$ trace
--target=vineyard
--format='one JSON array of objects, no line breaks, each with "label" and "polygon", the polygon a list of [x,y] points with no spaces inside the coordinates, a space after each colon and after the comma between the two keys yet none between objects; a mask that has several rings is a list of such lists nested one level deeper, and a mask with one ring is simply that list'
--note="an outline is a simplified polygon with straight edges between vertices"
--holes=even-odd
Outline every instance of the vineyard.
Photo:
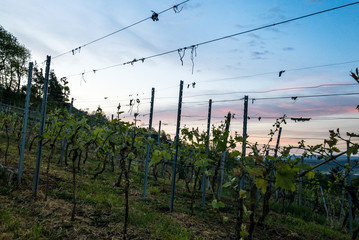
[{"label": "vineyard", "polygon": [[[221,125],[210,127],[210,110],[207,132],[201,132],[196,128],[178,127],[175,139],[171,139],[152,128],[145,129],[121,120],[121,112],[119,108],[119,119],[105,121],[100,110],[92,118],[72,113],[65,109],[56,109],[47,114],[46,121],[38,121],[44,116],[31,112],[28,128],[23,128],[27,114],[18,114],[20,108],[4,105],[0,116],[2,140],[1,151],[3,158],[1,167],[3,183],[1,200],[9,206],[1,211],[3,238],[27,238],[31,236],[54,238],[68,238],[75,234],[87,238],[108,238],[121,236],[125,239],[140,238],[161,238],[182,239],[199,238],[214,239],[223,238],[268,239],[285,238],[300,239],[311,238],[349,239],[345,234],[339,233],[339,229],[346,231],[350,225],[350,232],[355,227],[352,239],[356,238],[358,231],[357,222],[353,220],[358,209],[358,183],[356,178],[351,182],[351,174],[357,167],[358,161],[349,162],[351,155],[357,154],[358,144],[351,140],[359,136],[350,132],[343,137],[339,131],[331,131],[325,143],[309,147],[303,140],[296,146],[279,147],[280,133],[286,121],[286,115],[276,120],[268,135],[268,143],[263,146],[247,141],[245,126],[242,135],[228,132],[232,116],[229,112]],[[304,221],[314,221],[307,226],[316,230],[306,237],[302,228],[295,232],[293,227],[281,233],[265,230],[277,227],[275,217],[284,222],[293,221],[293,226]],[[342,167],[332,167],[328,176],[314,171],[321,166],[333,162]],[[36,225],[26,230],[24,219],[30,212],[36,216]],[[305,164],[304,159],[314,158],[321,160],[317,165]],[[336,145],[342,141],[347,142],[347,151],[340,151]],[[108,232],[89,230],[100,226],[112,227]],[[338,163],[341,156],[347,156],[348,162],[343,164]],[[303,151],[300,156],[291,154],[294,149]],[[21,210],[26,203],[35,208]],[[275,150],[270,147],[275,138],[277,142]],[[178,123],[180,122],[181,106],[179,102]],[[322,231],[315,223],[327,226]],[[47,218],[54,222],[48,225]]]},{"label": "vineyard", "polygon": [[[240,240],[293,239],[302,240],[315,239],[352,240],[359,239],[359,135],[357,131],[358,92],[352,91],[359,84],[359,71],[346,66],[356,64],[359,60],[349,60],[349,53],[336,62],[320,64],[318,59],[312,61],[298,49],[296,54],[287,54],[296,49],[290,45],[266,46],[280,38],[327,60],[333,50],[322,42],[314,44],[300,26],[312,18],[339,11],[348,11],[343,20],[359,2],[353,2],[287,18],[278,7],[269,9],[267,13],[279,15],[270,24],[244,26],[238,19],[238,13],[229,8],[237,5],[193,3],[187,0],[160,11],[151,11],[151,15],[128,25],[128,19],[120,24],[121,28],[66,51],[62,50],[69,42],[102,25],[87,20],[88,29],[64,33],[55,39],[59,48],[42,63],[30,61],[30,51],[0,25],[0,239],[236,239]],[[229,34],[224,31],[205,40],[169,50],[163,50],[171,40],[162,40],[163,46],[159,47],[152,43],[165,35],[186,40],[188,34],[178,35],[180,31],[191,27],[194,41],[197,33],[205,29],[204,25],[210,25],[209,32],[218,27],[225,28],[221,18],[234,22],[236,31]],[[84,61],[93,57],[107,65],[57,78],[51,64],[58,69],[82,68]],[[190,69],[191,75],[181,74],[172,68],[173,62],[158,64],[153,59],[174,53],[181,65]],[[97,49],[81,59],[80,52],[118,33],[123,34],[123,42],[113,42],[107,46],[97,45]],[[332,24],[333,35],[342,35],[341,43],[332,43],[342,55],[348,33]],[[275,27],[297,22],[294,38],[288,38]],[[345,75],[351,82],[333,82],[340,66],[345,67]],[[131,47],[148,55],[123,61]],[[329,41],[327,36],[321,35],[322,25],[313,23],[313,36]],[[124,69],[122,74],[99,75],[119,67],[133,68],[136,64],[137,70]],[[162,84],[168,70],[171,80],[188,79],[172,85]],[[185,21],[169,20],[165,14],[169,11],[176,16],[182,14]],[[150,98],[144,92],[148,84],[160,86],[159,90],[152,86]],[[286,64],[295,57],[309,65]],[[146,37],[138,37],[135,28],[142,24],[147,31],[138,31]],[[228,15],[218,17],[216,8],[229,10]],[[108,10],[102,9],[108,16],[107,23],[116,21]],[[219,48],[219,42],[228,39],[234,42]],[[275,72],[270,62],[280,55]],[[201,15],[214,10],[212,17],[202,20]],[[91,101],[96,102],[97,109],[89,114]],[[69,80],[80,77],[79,87]],[[259,77],[271,79],[271,83],[258,81]],[[256,61],[251,68],[243,59]],[[250,40],[245,46],[242,35],[247,35]],[[70,95],[70,86],[78,89],[77,93]],[[188,21],[198,26],[180,25]],[[137,76],[145,77],[146,81],[138,82]],[[315,1],[309,1],[304,4],[322,4]],[[56,45],[50,41],[41,47]],[[263,38],[253,32],[263,31]],[[355,47],[350,46],[348,52],[355,52]],[[248,71],[249,75],[233,76]],[[217,47],[205,49],[210,43]],[[225,73],[222,78],[214,72]],[[158,29],[147,23],[160,25]],[[26,77],[28,85],[21,85]],[[310,70],[313,76],[303,73]],[[228,50],[229,55],[219,54]],[[60,39],[65,34],[69,39]],[[146,62],[152,67],[143,67]],[[236,17],[230,20],[231,13]]]}]

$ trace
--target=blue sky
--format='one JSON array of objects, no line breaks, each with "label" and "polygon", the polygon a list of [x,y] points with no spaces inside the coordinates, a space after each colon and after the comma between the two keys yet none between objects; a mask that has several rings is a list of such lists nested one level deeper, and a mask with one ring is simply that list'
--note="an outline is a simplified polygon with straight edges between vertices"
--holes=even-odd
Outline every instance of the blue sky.
[{"label": "blue sky", "polygon": [[[178,14],[171,10],[159,16],[159,21],[149,20],[83,48],[76,55],[69,54],[53,59],[51,67],[59,77],[77,75],[69,78],[71,93],[77,108],[93,111],[100,105],[108,116],[114,113],[119,102],[125,112],[125,119],[131,120],[129,105],[130,98],[139,98],[141,102],[133,108],[133,112],[138,110],[141,115],[149,113],[149,99],[152,87],[156,88],[154,127],[161,119],[166,125],[162,128],[173,134],[175,123],[179,80],[185,81],[183,113],[182,124],[192,127],[206,127],[206,122],[208,99],[214,99],[212,123],[218,124],[229,110],[237,116],[230,130],[242,132],[243,101],[221,101],[239,99],[245,95],[258,99],[249,105],[249,135],[259,141],[266,136],[276,117],[285,114],[290,117],[312,117],[311,122],[295,123],[289,120],[283,131],[283,142],[295,143],[298,137],[307,138],[309,143],[314,143],[327,136],[329,129],[339,128],[343,131],[357,131],[357,121],[358,113],[355,108],[359,101],[358,95],[348,96],[288,99],[272,100],[259,100],[266,97],[296,96],[359,92],[359,84],[349,77],[349,72],[359,66],[358,48],[359,36],[359,4],[308,18],[199,46],[193,54],[194,70],[192,75],[191,49],[186,51],[182,65],[177,52],[129,65],[116,67],[94,73],[93,70],[184,47],[296,17],[350,3],[355,1],[295,0],[291,1],[277,0],[268,1],[260,0],[245,1],[241,0],[189,0]],[[13,35],[32,52],[32,58],[41,66],[47,55],[55,56],[150,16],[152,11],[159,12],[182,1],[86,1],[2,0],[0,12],[0,24]],[[148,115],[140,117],[142,126],[148,125]],[[192,82],[196,82],[195,88],[186,88]],[[300,88],[320,85],[326,86],[314,88]],[[279,79],[278,73],[282,70],[286,70]],[[278,91],[284,88],[296,88],[289,90]],[[329,64],[336,64],[324,67],[315,67]],[[80,73],[90,71],[82,77]],[[268,90],[276,91],[263,93]]]}]

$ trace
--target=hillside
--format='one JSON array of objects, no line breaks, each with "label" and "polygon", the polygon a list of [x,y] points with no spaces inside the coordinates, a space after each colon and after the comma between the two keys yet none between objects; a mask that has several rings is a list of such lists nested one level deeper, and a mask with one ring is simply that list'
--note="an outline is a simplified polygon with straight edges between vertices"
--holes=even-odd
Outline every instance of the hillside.
[{"label": "hillside", "polygon": [[[19,187],[8,187],[1,184],[0,199],[0,239],[123,239],[124,209],[124,183],[119,187],[115,186],[119,173],[119,165],[115,163],[114,172],[108,169],[94,180],[93,175],[98,163],[93,159],[89,159],[77,175],[77,204],[75,218],[72,222],[71,217],[73,195],[71,166],[60,166],[54,163],[50,167],[48,199],[44,202],[46,181],[46,160],[42,163],[39,191],[35,198],[32,191],[34,169],[36,156],[34,150],[26,153],[23,181]],[[235,203],[229,193],[224,193],[223,202],[227,205],[219,210],[213,209],[211,205],[211,196],[207,195],[206,207],[200,207],[200,197],[195,201],[194,216],[190,214],[189,203],[191,199],[191,194],[187,192],[183,182],[179,181],[177,185],[174,212],[169,213],[169,205],[170,183],[167,173],[156,181],[150,176],[147,198],[142,196],[143,175],[140,170],[144,165],[134,162],[132,168],[129,195],[129,220],[128,239],[234,239],[235,211]],[[256,226],[253,239],[349,239],[348,235],[335,230],[329,225],[321,225],[311,221],[305,221],[296,217],[286,216],[272,211],[263,226]],[[17,154],[15,144],[10,145],[9,167],[17,167]],[[3,149],[4,138],[2,134],[1,149]],[[54,160],[60,156],[58,151]],[[248,225],[248,215],[245,220]]]}]

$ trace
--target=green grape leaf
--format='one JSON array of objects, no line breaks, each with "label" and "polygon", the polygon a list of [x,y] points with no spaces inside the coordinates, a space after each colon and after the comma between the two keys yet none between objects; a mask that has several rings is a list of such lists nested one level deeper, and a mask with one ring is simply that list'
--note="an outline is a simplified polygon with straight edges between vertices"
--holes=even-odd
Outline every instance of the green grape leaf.
[{"label": "green grape leaf", "polygon": [[235,158],[236,157],[240,156],[242,154],[237,150],[231,152],[231,157]]},{"label": "green grape leaf", "polygon": [[214,209],[217,209],[225,207],[225,204],[223,202],[219,201],[218,202],[215,198],[215,200],[213,200],[211,204]]},{"label": "green grape leaf", "polygon": [[240,190],[239,197],[243,199],[247,197],[246,191],[241,189]]},{"label": "green grape leaf", "polygon": [[134,159],[135,158],[135,154],[132,152],[130,153],[129,153],[127,158],[130,159]]},{"label": "green grape leaf", "polygon": [[333,147],[332,150],[337,153],[341,151],[336,147]]},{"label": "green grape leaf", "polygon": [[295,182],[295,171],[294,171],[290,168],[288,166],[284,166],[276,171],[276,182],[278,186],[286,190],[294,191],[295,189],[294,180]]},{"label": "green grape leaf", "polygon": [[224,208],[225,206],[225,204],[221,201],[218,202],[218,207],[220,208]]},{"label": "green grape leaf", "polygon": [[269,155],[265,157],[267,160],[275,161],[278,159],[273,156],[269,156]]},{"label": "green grape leaf", "polygon": [[309,178],[307,179],[312,179],[316,176],[315,175],[314,171],[310,171],[305,175]]},{"label": "green grape leaf", "polygon": [[212,206],[213,207],[211,208],[218,209],[218,205],[217,200],[213,200],[211,204]]},{"label": "green grape leaf", "polygon": [[263,169],[260,167],[256,167],[252,169],[251,169],[249,173],[249,174],[252,178],[261,177],[263,176]]},{"label": "green grape leaf", "polygon": [[172,156],[170,152],[166,151],[162,151],[163,156],[166,161],[167,161],[171,160]]},{"label": "green grape leaf", "polygon": [[354,146],[350,146],[347,150],[347,154],[350,158],[351,155],[356,155],[358,152],[358,145],[352,145]]},{"label": "green grape leaf", "polygon": [[268,182],[266,179],[261,178],[257,178],[255,179],[255,183],[257,187],[257,188],[261,190],[263,194],[266,193]]},{"label": "green grape leaf", "polygon": [[162,159],[161,152],[159,150],[155,150],[152,155],[151,161],[156,164],[157,163],[159,163]]}]

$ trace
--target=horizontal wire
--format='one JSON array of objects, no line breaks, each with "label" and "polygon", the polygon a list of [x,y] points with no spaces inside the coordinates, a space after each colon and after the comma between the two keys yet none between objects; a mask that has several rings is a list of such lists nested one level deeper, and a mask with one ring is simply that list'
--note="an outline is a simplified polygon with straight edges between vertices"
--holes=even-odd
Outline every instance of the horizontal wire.
[{"label": "horizontal wire", "polygon": [[[273,97],[253,98],[248,98],[249,101],[264,100],[270,100],[289,99],[296,100],[302,98],[308,98],[325,97],[344,96],[348,96],[359,95],[359,93],[339,93],[335,94],[330,94],[310,95],[287,96],[279,97]],[[233,102],[239,101],[243,101],[245,99],[243,98],[239,98],[237,99],[217,100],[211,102],[214,103]],[[198,105],[207,105],[208,103],[208,101],[197,101],[195,102],[181,102],[184,104],[194,104],[191,106]],[[165,112],[174,111],[176,110],[164,110],[160,112]]]},{"label": "horizontal wire", "polygon": [[[325,67],[342,65],[359,62],[359,60],[353,60],[349,61],[336,63],[331,63],[313,66],[302,67],[300,68],[286,69],[282,69],[286,71],[284,72],[298,71],[312,69]],[[233,77],[224,78],[209,80],[197,81],[197,83],[206,82],[211,82],[227,80],[231,80],[245,78],[250,78],[258,76],[270,75],[275,74],[278,76],[279,71],[274,71],[276,72],[269,72],[261,73],[250,75],[245,75]]]},{"label": "horizontal wire", "polygon": [[83,75],[90,72],[95,72],[104,70],[124,65],[133,64],[140,61],[143,62],[147,59],[149,59],[169,54],[173,53],[177,53],[183,50],[192,49],[192,50],[201,45],[203,45],[211,43],[229,38],[236,36],[245,34],[264,29],[291,22],[294,21],[306,18],[320,14],[332,11],[351,6],[357,4],[359,4],[359,2],[354,2],[352,3],[343,5],[328,9],[317,12],[286,20],[271,24],[266,25],[248,30],[236,33],[218,38],[202,42],[185,47],[180,48],[153,55],[146,57],[138,58],[140,59],[134,58],[134,59],[130,61],[112,65],[105,67],[88,71],[84,71],[83,73],[75,74],[67,76],[68,77]]},{"label": "horizontal wire", "polygon": [[[154,19],[151,17],[154,15],[150,15],[152,16],[146,18],[127,26],[108,34],[96,39],[82,45],[76,48],[60,54],[52,58],[53,59],[58,58],[62,56],[70,53],[74,53],[75,50],[80,50],[85,47],[99,41],[111,36],[115,34],[125,30],[129,28],[139,24],[150,19]],[[166,9],[158,13],[152,12],[155,14],[157,14],[157,16],[168,11],[172,9],[176,9],[179,6],[191,0],[187,0]]]},{"label": "horizontal wire", "polygon": [[[331,120],[329,121],[338,120],[354,120],[359,119],[359,117],[329,117],[325,118],[307,117],[302,117],[304,118],[310,118],[310,121],[324,121]],[[248,120],[256,119],[260,118],[261,120],[264,119],[278,119],[284,116],[264,116],[256,115],[254,116],[248,116]],[[286,116],[285,119],[287,120],[291,120],[291,118],[298,118],[299,117],[296,117]],[[237,117],[235,118],[237,119],[243,119],[243,117],[241,116]],[[300,122],[300,120],[298,120],[296,121]],[[295,121],[294,119],[293,121]]]},{"label": "horizontal wire", "polygon": [[[359,85],[356,83],[334,83],[330,84],[323,84],[311,86],[306,86],[300,87],[300,86],[284,88],[276,88],[267,90],[257,91],[236,91],[232,92],[216,93],[196,94],[198,95],[183,96],[183,98],[199,97],[204,96],[226,95],[237,94],[263,93],[267,93],[281,91],[297,90],[306,89],[312,89],[324,87],[345,86],[350,86]],[[107,102],[126,101],[127,101],[132,98],[131,97],[130,95],[128,98],[112,99],[112,97],[102,98],[80,98],[75,99],[77,103],[78,102],[85,102],[103,100]],[[175,96],[166,96],[164,97],[156,97],[155,100],[162,99],[176,99],[179,97]],[[139,97],[135,97],[143,100],[147,100],[152,99],[149,97],[144,97],[146,98]],[[175,86],[170,88],[176,88],[180,86],[178,85]],[[328,64],[325,66],[329,66],[334,64]],[[297,68],[300,69],[304,69],[302,68]],[[314,68],[316,67],[312,67],[310,68]],[[158,90],[156,90],[157,94]]]},{"label": "horizontal wire", "polygon": [[[294,87],[282,88],[273,89],[258,91],[236,91],[232,92],[216,93],[209,93],[186,96],[183,96],[183,98],[199,97],[204,96],[211,96],[222,95],[241,94],[260,93],[267,93],[279,91],[299,90],[304,89],[312,89],[324,87],[344,86],[348,86],[359,85],[356,83],[335,83],[331,84],[325,84],[310,86],[299,87],[301,86]],[[158,97],[155,99],[176,99],[179,97],[175,96],[168,96],[164,97]]]},{"label": "horizontal wire", "polygon": [[[248,98],[248,100],[254,100],[252,101],[261,100],[266,100],[285,99],[289,99],[296,100],[300,98],[308,98],[323,97],[340,96],[344,96],[359,95],[359,93],[340,93],[336,94],[329,94],[311,95],[305,95],[291,96],[275,97],[271,97],[253,98]],[[238,99],[233,99],[217,100],[213,100],[212,103],[231,102],[242,101],[245,99],[243,98],[236,98]],[[197,103],[208,102],[206,101],[198,101],[194,102],[182,102],[187,104],[190,103]]]},{"label": "horizontal wire", "polygon": [[226,95],[237,94],[241,94],[260,93],[267,93],[279,91],[299,90],[304,89],[312,89],[324,87],[344,86],[350,86],[359,85],[356,83],[336,83],[332,84],[324,84],[312,86],[306,86],[302,87],[298,86],[299,87],[294,87],[280,88],[267,90],[259,91],[239,91],[235,92],[215,93],[210,93],[187,96],[184,96],[184,98],[196,97],[205,96]]},{"label": "horizontal wire", "polygon": [[[295,100],[299,98],[306,98],[323,97],[340,96],[344,96],[359,95],[359,93],[338,93],[336,94],[329,94],[311,95],[293,96],[275,97],[271,97],[255,98],[251,98],[248,100],[265,100],[282,99],[287,99],[287,98]],[[296,99],[293,99],[294,98]]]},{"label": "horizontal wire", "polygon": [[[317,137],[318,138],[314,137],[283,137],[282,135],[281,140],[286,139],[307,139],[320,140],[324,140],[325,138],[324,136],[323,138]],[[250,135],[249,133],[248,138],[260,138],[267,139],[271,137],[269,136],[262,136]]]},{"label": "horizontal wire", "polygon": [[351,3],[343,5],[328,9],[313,13],[290,19],[267,25],[249,30],[233,34],[218,38],[200,43],[196,44],[196,46],[202,45],[218,41],[236,36],[252,32],[264,29],[287,23],[298,20],[306,18],[320,14],[332,11],[343,8],[351,6],[357,4],[359,4],[359,2],[355,2]]},{"label": "horizontal wire", "polygon": [[[350,61],[335,63],[331,63],[313,66],[309,66],[305,67],[290,69],[284,71],[288,72],[293,71],[298,71],[302,70],[319,68],[323,67],[334,66],[342,65],[346,64],[359,62],[359,60],[354,60]],[[195,83],[210,82],[238,79],[245,78],[249,78],[258,76],[274,74],[278,74],[278,71],[274,72],[272,72],[262,73],[250,75],[245,75],[234,77],[222,78],[210,80],[195,81],[197,82]],[[179,87],[178,83],[176,86],[168,87],[161,89],[156,90],[157,92],[173,88],[175,88]],[[251,92],[237,92],[240,93],[262,93],[260,92],[253,91]],[[347,85],[351,85],[351,84],[348,83]],[[352,85],[356,85],[357,84],[352,84]],[[173,97],[169,97],[167,98],[171,98]],[[342,84],[345,85],[347,84]],[[272,90],[267,90],[270,91]],[[263,93],[265,92],[264,90]]]}]

